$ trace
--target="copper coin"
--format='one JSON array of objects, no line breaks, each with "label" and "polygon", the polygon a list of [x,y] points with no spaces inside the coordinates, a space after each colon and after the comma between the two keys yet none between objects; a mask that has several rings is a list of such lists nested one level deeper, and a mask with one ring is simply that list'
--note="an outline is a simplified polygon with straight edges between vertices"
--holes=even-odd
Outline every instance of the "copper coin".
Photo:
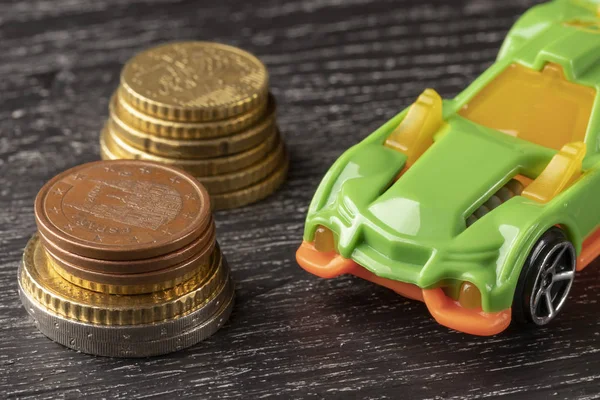
[{"label": "copper coin", "polygon": [[56,176],[43,186],[36,198],[35,205],[36,222],[39,230],[47,239],[65,251],[86,257],[107,260],[136,260],[160,256],[181,248],[196,240],[205,230],[210,220],[210,202],[207,191],[195,178],[180,170],[153,162],[134,160],[115,160],[94,162],[75,167]]},{"label": "copper coin", "polygon": [[171,267],[190,258],[199,252],[202,248],[206,246],[209,240],[214,239],[214,223],[211,216],[211,221],[208,227],[200,237],[181,249],[175,251],[162,256],[138,260],[122,261],[109,261],[83,257],[76,254],[65,251],[40,234],[40,238],[46,251],[54,257],[65,261],[86,270],[95,271],[101,273],[132,274],[142,273],[154,271]]},{"label": "copper coin", "polygon": [[203,267],[208,268],[210,257],[215,247],[215,241],[214,239],[215,233],[213,229],[212,234],[212,240],[199,252],[188,260],[165,269],[153,271],[145,273],[129,274],[108,274],[84,269],[60,259],[56,257],[46,250],[53,267],[60,275],[64,277],[63,271],[72,276],[94,283],[118,286],[142,286],[160,284],[164,282],[176,280],[178,278],[198,271]]}]

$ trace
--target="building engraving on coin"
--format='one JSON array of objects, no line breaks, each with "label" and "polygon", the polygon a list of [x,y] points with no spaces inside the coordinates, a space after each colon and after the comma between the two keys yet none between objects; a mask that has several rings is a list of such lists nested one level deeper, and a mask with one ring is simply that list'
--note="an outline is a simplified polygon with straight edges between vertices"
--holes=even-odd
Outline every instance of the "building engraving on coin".
[{"label": "building engraving on coin", "polygon": [[[146,181],[107,181],[97,180],[95,186],[87,193],[82,204],[76,204],[64,202],[63,206],[75,209],[83,213],[72,216],[77,220],[80,215],[90,214],[97,218],[105,219],[137,227],[150,229],[154,231],[176,218],[182,207],[182,199],[180,194],[175,190],[167,186]],[[109,229],[108,233],[113,233]]]},{"label": "building engraving on coin", "polygon": [[[68,251],[88,257],[117,260],[121,257],[131,258],[140,257],[144,252],[149,257],[161,255],[192,242],[199,237],[196,231],[197,227],[204,227],[210,219],[208,195],[195,179],[165,166],[137,161],[124,161],[116,163],[93,163],[75,168],[80,175],[68,174],[55,177],[42,190],[36,201],[37,218],[44,237],[69,249]],[[191,193],[203,201],[189,201],[185,196]]]}]

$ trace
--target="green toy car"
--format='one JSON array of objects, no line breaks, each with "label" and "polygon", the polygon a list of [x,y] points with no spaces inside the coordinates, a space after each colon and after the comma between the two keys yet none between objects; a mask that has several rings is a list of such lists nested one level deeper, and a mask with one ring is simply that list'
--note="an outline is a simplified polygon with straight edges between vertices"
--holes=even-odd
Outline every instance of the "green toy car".
[{"label": "green toy car", "polygon": [[532,8],[519,19],[509,33],[494,64],[453,100],[443,100],[433,89],[427,89],[415,103],[344,154],[333,165],[321,183],[310,205],[302,244],[296,255],[299,263],[305,270],[324,278],[353,274],[387,287],[407,297],[424,301],[436,320],[449,328],[477,335],[492,335],[501,332],[514,320],[539,326],[547,324],[560,312],[566,300],[576,271],[585,268],[600,252],[600,136],[600,2],[589,0],[557,0]]}]

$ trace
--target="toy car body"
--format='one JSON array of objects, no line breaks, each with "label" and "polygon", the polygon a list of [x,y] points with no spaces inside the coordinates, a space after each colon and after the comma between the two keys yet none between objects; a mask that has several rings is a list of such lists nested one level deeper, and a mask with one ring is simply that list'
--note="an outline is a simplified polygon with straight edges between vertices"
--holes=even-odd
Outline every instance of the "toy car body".
[{"label": "toy car body", "polygon": [[332,166],[320,184],[308,211],[303,242],[297,253],[297,261],[306,270],[325,279],[348,273],[376,282],[410,298],[424,301],[437,322],[454,329],[476,335],[491,335],[503,331],[512,319],[544,326],[560,311],[570,290],[576,269],[581,270],[600,253],[600,104],[598,90],[600,83],[600,3],[583,0],[557,0],[532,8],[519,19],[509,33],[494,64],[453,100],[442,100],[436,92],[428,88],[416,102],[344,154]]}]

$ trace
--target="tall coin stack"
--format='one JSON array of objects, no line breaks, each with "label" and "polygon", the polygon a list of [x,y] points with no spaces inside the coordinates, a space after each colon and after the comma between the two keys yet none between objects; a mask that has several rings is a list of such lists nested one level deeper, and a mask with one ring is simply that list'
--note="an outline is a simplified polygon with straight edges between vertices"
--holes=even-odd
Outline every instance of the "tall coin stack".
[{"label": "tall coin stack", "polygon": [[204,188],[194,177],[165,165],[145,161],[119,160],[89,163],[68,170],[54,177],[40,190],[35,203],[35,213],[38,232],[28,243],[18,277],[21,300],[41,332],[53,340],[75,350],[96,355],[119,357],[142,357],[168,353],[194,344],[216,332],[228,318],[233,305],[234,290],[226,261],[216,242],[209,197]]},{"label": "tall coin stack", "polygon": [[276,124],[276,106],[273,96],[269,94],[267,69],[256,57],[235,47],[209,42],[180,42],[155,47],[138,54],[127,63],[121,72],[121,84],[110,101],[109,118],[101,134],[101,154],[104,159],[134,159],[149,160],[180,168],[195,176],[206,188],[210,195],[215,209],[234,208],[260,200],[275,191],[285,181],[288,165],[288,158]]}]

